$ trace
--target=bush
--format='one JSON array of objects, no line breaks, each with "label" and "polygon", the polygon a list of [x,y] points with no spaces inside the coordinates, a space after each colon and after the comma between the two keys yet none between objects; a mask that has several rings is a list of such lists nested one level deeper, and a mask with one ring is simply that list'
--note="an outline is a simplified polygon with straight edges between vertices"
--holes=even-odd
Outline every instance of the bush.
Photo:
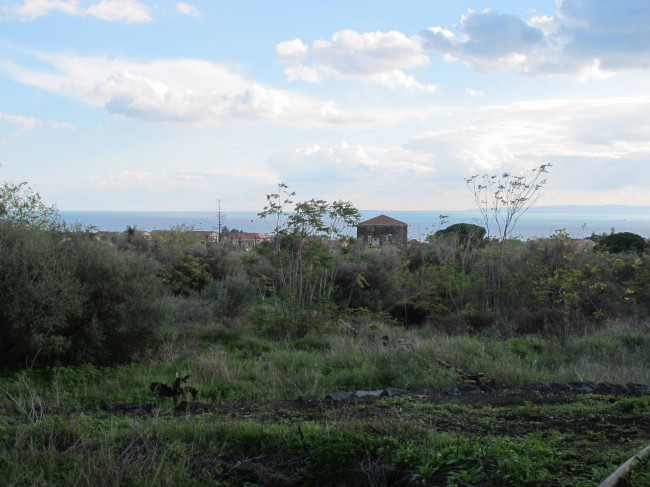
[{"label": "bush", "polygon": [[390,315],[401,323],[406,326],[415,325],[419,325],[425,322],[430,315],[432,306],[429,301],[415,299],[397,302],[389,311]]},{"label": "bush", "polygon": [[86,362],[108,364],[128,361],[148,345],[155,332],[155,327],[165,319],[161,299],[164,295],[163,287],[157,276],[158,264],[150,258],[131,251],[119,252],[107,244],[88,239],[81,233],[67,243],[67,251],[73,255],[74,272],[83,289],[83,310],[80,318],[70,320],[71,327],[74,331],[73,344],[73,357],[75,362]]},{"label": "bush", "polygon": [[0,308],[0,333],[3,339],[0,343],[0,367],[32,366],[38,359],[43,362],[50,362],[70,351],[72,338],[66,333],[69,320],[81,316],[83,306],[81,283],[76,279],[65,254],[58,249],[56,242],[51,234],[8,222],[0,223]]},{"label": "bush", "polygon": [[243,256],[247,255],[229,242],[219,242],[207,245],[206,269],[214,279],[222,279],[227,276],[244,272],[244,268],[242,264]]},{"label": "bush", "polygon": [[109,243],[94,240],[87,233],[63,234],[39,230],[3,221],[0,225],[0,267],[3,271],[0,275],[0,329],[3,339],[0,343],[0,368],[30,367],[37,365],[92,363],[97,364],[111,364],[130,360],[150,342],[156,326],[164,317],[159,302],[162,295],[162,287],[156,275],[156,266],[147,258],[132,252],[118,252]]},{"label": "bush", "polygon": [[205,287],[202,292],[202,297],[211,301],[211,309],[215,317],[227,317],[232,318],[241,315],[252,300],[255,294],[255,289],[253,285],[246,275],[240,274],[235,275],[229,275],[222,279],[210,281]]}]

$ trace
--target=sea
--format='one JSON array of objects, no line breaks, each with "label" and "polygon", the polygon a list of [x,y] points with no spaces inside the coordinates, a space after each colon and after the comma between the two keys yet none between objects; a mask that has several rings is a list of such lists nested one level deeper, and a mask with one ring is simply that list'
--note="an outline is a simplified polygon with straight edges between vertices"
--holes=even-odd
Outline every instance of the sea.
[{"label": "sea", "polygon": [[[511,236],[528,239],[549,237],[559,231],[564,231],[574,238],[584,238],[588,236],[624,232],[633,232],[649,240],[650,236],[650,206],[607,205],[603,206],[555,206],[533,207],[520,216]],[[216,230],[220,226],[216,211],[59,211],[66,223],[78,223],[104,231],[123,231],[129,226],[148,231],[169,229],[181,225],[186,225],[198,230]],[[454,223],[472,223],[486,227],[478,210],[455,211],[416,211],[360,210],[363,221],[384,214],[408,224],[408,239],[422,240],[427,236]],[[270,233],[273,227],[258,217],[257,212],[249,211],[222,211],[221,226],[255,233]]]}]

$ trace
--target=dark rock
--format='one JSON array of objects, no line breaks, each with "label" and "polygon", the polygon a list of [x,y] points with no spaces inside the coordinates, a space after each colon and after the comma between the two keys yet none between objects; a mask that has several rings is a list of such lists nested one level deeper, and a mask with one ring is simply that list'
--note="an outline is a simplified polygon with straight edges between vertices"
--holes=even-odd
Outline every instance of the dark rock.
[{"label": "dark rock", "polygon": [[598,384],[595,390],[596,393],[601,394],[624,394],[627,392],[625,387],[618,384],[607,382],[602,382]]},{"label": "dark rock", "polygon": [[575,386],[571,389],[575,392],[585,394],[589,394],[594,392],[594,390],[589,387],[585,386]]},{"label": "dark rock", "polygon": [[336,393],[331,393],[326,396],[326,399],[328,399],[339,402],[340,401],[346,400],[352,398],[354,393],[352,392],[334,392]]},{"label": "dark rock", "polygon": [[427,388],[409,388],[408,387],[407,392],[411,394],[424,395],[430,395],[432,392],[432,390]]},{"label": "dark rock", "polygon": [[569,384],[561,382],[553,382],[549,384],[553,390],[569,391],[573,389],[572,388]]},{"label": "dark rock", "polygon": [[396,388],[389,388],[385,390],[385,392],[388,397],[392,397],[402,395],[406,392],[404,389]]},{"label": "dark rock", "polygon": [[573,391],[580,393],[593,393],[597,388],[597,384],[589,381],[584,382],[570,382],[569,384],[572,388]]},{"label": "dark rock", "polygon": [[442,390],[444,394],[449,395],[457,395],[461,393],[461,392],[458,388],[454,387],[447,387]]},{"label": "dark rock", "polygon": [[366,397],[379,397],[384,394],[384,390],[376,390],[374,391],[355,391],[354,394],[355,397],[363,398]]},{"label": "dark rock", "polygon": [[550,392],[552,391],[552,387],[547,383],[529,383],[525,385],[526,388],[542,392]]},{"label": "dark rock", "polygon": [[650,393],[650,390],[646,385],[638,383],[631,383],[631,382],[626,384],[626,388],[629,394],[638,395],[643,395],[649,393]]}]

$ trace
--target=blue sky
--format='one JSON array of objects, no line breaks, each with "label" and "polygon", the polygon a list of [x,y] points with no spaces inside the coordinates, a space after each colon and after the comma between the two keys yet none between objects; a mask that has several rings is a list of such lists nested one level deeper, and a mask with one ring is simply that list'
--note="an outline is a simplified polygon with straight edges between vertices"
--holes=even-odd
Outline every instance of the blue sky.
[{"label": "blue sky", "polygon": [[46,200],[64,210],[215,210],[217,198],[226,210],[260,210],[279,182],[286,182],[301,201],[314,197],[350,200],[360,209],[401,210],[457,210],[473,208],[473,198],[463,180],[475,174],[521,173],[544,162],[553,164],[539,205],[594,204],[650,205],[650,2],[636,0],[480,1],[256,1],[0,0],[0,180],[28,181]]}]

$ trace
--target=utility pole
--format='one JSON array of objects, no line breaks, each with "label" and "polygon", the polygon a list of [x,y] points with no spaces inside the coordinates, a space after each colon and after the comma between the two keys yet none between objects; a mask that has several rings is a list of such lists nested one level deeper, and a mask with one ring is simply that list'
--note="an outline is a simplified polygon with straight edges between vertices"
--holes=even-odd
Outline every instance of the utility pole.
[{"label": "utility pole", "polygon": [[223,213],[221,209],[221,201],[219,198],[217,201],[217,208],[218,228],[218,233],[219,237],[221,236],[222,224],[222,222],[226,220],[226,216]]}]

